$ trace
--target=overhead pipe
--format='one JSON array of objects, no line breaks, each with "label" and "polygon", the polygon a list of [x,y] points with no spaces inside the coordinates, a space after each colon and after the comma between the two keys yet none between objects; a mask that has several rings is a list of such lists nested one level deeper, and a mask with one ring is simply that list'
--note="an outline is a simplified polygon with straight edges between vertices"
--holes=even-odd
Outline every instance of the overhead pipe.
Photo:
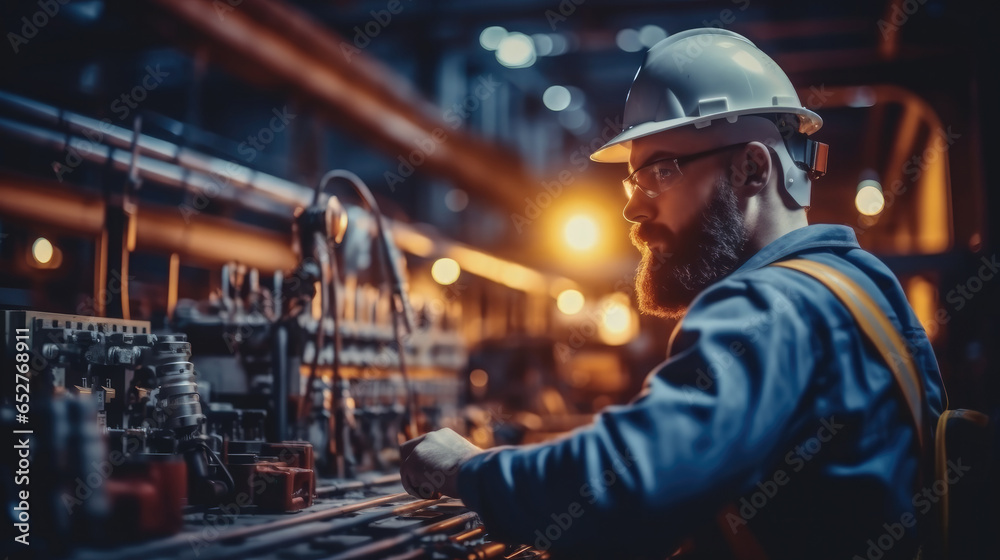
[{"label": "overhead pipe", "polygon": [[[170,254],[178,253],[200,264],[215,266],[236,260],[263,271],[286,270],[295,267],[296,260],[291,250],[291,234],[285,235],[203,214],[192,216],[186,224],[175,208],[147,205],[140,205],[137,215],[136,244],[138,248]],[[51,181],[0,174],[0,217],[33,225],[40,225],[78,235],[95,237],[101,234],[104,222],[105,206],[101,196],[70,188]]]},{"label": "overhead pipe", "polygon": [[[141,205],[137,229],[137,245],[148,249],[195,256],[205,262],[226,263],[235,259],[265,271],[294,268],[290,237],[262,229],[238,225],[231,221],[211,217],[188,206],[151,210],[148,205]],[[232,175],[243,179],[230,182],[232,189],[219,190],[217,178],[183,167],[180,162],[172,163],[141,155],[135,163],[135,171],[141,179],[199,194],[213,193],[217,198],[270,214],[291,216],[291,208],[308,205],[314,190],[240,165]],[[563,289],[576,288],[576,283],[564,277],[540,272],[440,236],[430,228],[386,219],[394,238],[402,250],[421,257],[451,256],[468,272],[499,282],[517,290],[553,296]],[[59,203],[65,189],[41,188],[29,196],[22,196],[11,183],[0,184],[0,194],[7,193],[6,199],[18,202],[1,208],[0,214],[12,217],[31,216],[34,221],[75,230],[97,236],[103,224],[105,211],[102,199],[83,196],[73,202],[71,197]],[[124,173],[130,169],[131,155],[127,149],[119,149],[86,139],[7,119],[0,118],[0,133],[59,152],[74,151],[83,159],[99,164],[111,164],[113,168]],[[231,163],[191,151],[184,163],[200,162],[212,169]],[[180,151],[171,142],[140,138],[139,142],[156,145],[162,154]],[[271,240],[269,250],[256,253],[255,236]],[[119,141],[132,138],[131,131],[115,130],[104,125]],[[204,243],[204,239],[223,239],[241,246],[230,247],[220,243]],[[77,120],[75,126],[86,126],[85,122]],[[243,227],[246,237],[237,234]],[[53,220],[58,215],[66,221]],[[24,184],[26,178],[14,182]],[[50,200],[56,210],[49,208]]]},{"label": "overhead pipe", "polygon": [[316,102],[325,115],[387,154],[406,157],[416,150],[422,154],[422,168],[433,174],[444,176],[463,188],[510,207],[520,206],[538,182],[512,152],[478,138],[445,120],[440,110],[423,98],[399,76],[355,46],[352,41],[328,30],[290,4],[276,0],[245,0],[221,17],[210,0],[153,0],[165,16],[178,20],[183,26],[173,38],[180,42],[189,41],[193,33],[215,48],[216,59],[230,71],[254,83],[263,83],[272,90],[291,91],[306,99]]},{"label": "overhead pipe", "polygon": [[[141,177],[161,184],[195,190],[209,197],[239,203],[254,210],[271,214],[286,215],[286,209],[273,207],[275,203],[291,208],[308,204],[311,199],[311,189],[233,162],[214,157],[141,133],[135,141],[140,156],[136,158],[137,170]],[[0,91],[0,105],[13,109],[17,113],[56,128],[51,128],[0,118],[0,130],[11,136],[47,147],[56,152],[74,153],[94,164],[111,164],[116,171],[128,172],[133,160],[130,150],[134,135],[131,130],[36,102],[7,92]],[[235,196],[237,190],[249,191],[271,203]],[[59,178],[73,172],[71,168],[55,172]],[[68,128],[74,135],[59,131],[59,127]]]}]

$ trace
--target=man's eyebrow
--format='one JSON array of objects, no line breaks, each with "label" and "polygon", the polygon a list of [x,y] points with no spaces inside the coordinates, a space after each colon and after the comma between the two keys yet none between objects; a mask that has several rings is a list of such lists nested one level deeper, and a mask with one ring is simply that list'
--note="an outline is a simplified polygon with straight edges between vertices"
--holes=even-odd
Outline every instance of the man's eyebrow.
[{"label": "man's eyebrow", "polygon": [[651,163],[662,160],[673,159],[681,157],[672,152],[664,150],[660,150],[653,153],[649,156],[637,167],[633,167],[631,161],[628,162],[628,168],[629,174],[634,173],[636,169],[643,167]]}]

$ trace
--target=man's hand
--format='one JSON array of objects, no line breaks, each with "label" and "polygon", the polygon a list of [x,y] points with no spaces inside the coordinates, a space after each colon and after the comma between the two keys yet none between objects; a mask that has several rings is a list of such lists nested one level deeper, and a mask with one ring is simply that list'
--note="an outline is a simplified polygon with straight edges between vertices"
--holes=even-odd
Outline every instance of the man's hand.
[{"label": "man's hand", "polygon": [[400,448],[401,463],[400,474],[404,489],[411,495],[426,499],[438,498],[442,495],[459,498],[457,487],[457,477],[459,469],[469,458],[483,451],[449,428],[445,428],[418,437],[404,443]]}]

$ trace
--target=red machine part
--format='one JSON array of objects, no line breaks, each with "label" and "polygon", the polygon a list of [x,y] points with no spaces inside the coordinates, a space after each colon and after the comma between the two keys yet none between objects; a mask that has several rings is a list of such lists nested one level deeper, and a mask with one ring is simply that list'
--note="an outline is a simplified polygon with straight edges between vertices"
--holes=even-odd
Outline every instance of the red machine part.
[{"label": "red machine part", "polygon": [[105,488],[111,512],[108,525],[113,540],[120,541],[138,540],[178,533],[183,524],[183,510],[187,494],[187,466],[182,457],[165,457],[142,463],[128,463],[117,466],[105,484]]},{"label": "red machine part", "polygon": [[314,455],[312,445],[306,442],[283,442],[271,444],[264,444],[261,449],[261,455],[269,459],[248,463],[229,462],[228,467],[234,479],[236,502],[240,507],[255,506],[266,509],[280,511],[297,511],[312,506],[315,489]]}]

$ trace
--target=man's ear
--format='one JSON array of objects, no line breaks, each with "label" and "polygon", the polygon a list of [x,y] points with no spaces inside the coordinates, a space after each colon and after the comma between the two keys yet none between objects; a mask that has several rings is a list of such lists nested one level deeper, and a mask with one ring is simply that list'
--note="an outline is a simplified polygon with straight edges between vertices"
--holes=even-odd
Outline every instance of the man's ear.
[{"label": "man's ear", "polygon": [[756,141],[748,143],[737,151],[732,158],[730,168],[730,180],[738,196],[747,197],[753,196],[759,192],[766,186],[774,171],[774,163],[770,151],[765,144]]}]

